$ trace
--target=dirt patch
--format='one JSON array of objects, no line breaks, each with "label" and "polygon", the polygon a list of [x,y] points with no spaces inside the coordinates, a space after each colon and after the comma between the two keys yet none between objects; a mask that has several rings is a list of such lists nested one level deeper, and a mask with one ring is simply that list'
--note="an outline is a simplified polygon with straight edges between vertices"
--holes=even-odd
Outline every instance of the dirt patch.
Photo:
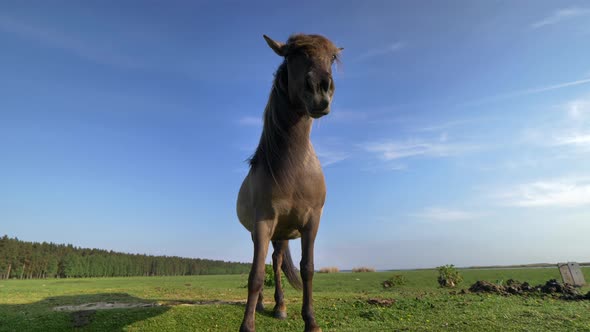
[{"label": "dirt patch", "polygon": [[77,312],[116,309],[121,309],[144,308],[166,306],[188,306],[211,305],[242,305],[246,303],[243,301],[235,301],[213,300],[194,301],[174,300],[169,301],[165,301],[157,303],[136,303],[114,302],[96,302],[77,305],[73,305],[57,306],[52,309],[56,311]]},{"label": "dirt patch", "polygon": [[[505,285],[492,283],[487,281],[478,281],[471,286],[468,290],[468,292],[475,293],[487,293],[505,295],[545,294],[552,295],[565,300],[579,300],[590,299],[590,291],[585,295],[580,294],[578,290],[574,286],[567,284],[562,284],[557,281],[558,280],[552,279],[543,284],[535,286],[531,286],[528,282],[520,282],[509,278]],[[464,289],[461,293],[463,294],[468,293]]]},{"label": "dirt patch", "polygon": [[90,324],[95,314],[99,310],[121,309],[144,308],[170,306],[188,306],[211,305],[224,305],[228,304],[233,305],[244,305],[245,301],[204,300],[206,301],[187,301],[177,300],[175,301],[165,301],[161,303],[136,303],[114,302],[97,302],[74,305],[67,305],[54,307],[53,310],[63,312],[71,312],[72,323],[73,327],[83,327]]},{"label": "dirt patch", "polygon": [[244,301],[236,301],[214,300],[192,301],[185,301],[181,300],[173,301],[175,300],[171,301],[167,301],[162,303],[161,305],[166,306],[188,306],[211,305],[243,305],[247,303]]},{"label": "dirt patch", "polygon": [[382,299],[372,298],[367,300],[367,303],[372,305],[376,305],[385,307],[389,307],[393,305],[396,301],[395,299]]},{"label": "dirt patch", "polygon": [[93,303],[88,303],[77,305],[70,305],[54,307],[54,311],[70,311],[75,312],[103,310],[114,309],[120,309],[141,308],[161,306],[157,303],[133,303],[111,302],[95,302]]}]

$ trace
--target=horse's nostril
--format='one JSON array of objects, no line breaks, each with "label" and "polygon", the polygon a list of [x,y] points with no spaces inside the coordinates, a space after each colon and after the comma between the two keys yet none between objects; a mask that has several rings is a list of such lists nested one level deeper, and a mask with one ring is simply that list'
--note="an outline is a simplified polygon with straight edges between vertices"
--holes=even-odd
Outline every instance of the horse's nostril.
[{"label": "horse's nostril", "polygon": [[314,89],[310,79],[309,78],[305,80],[305,86],[306,90],[310,91],[314,91]]},{"label": "horse's nostril", "polygon": [[328,92],[331,84],[331,80],[329,77],[327,78],[322,79],[320,83],[320,87],[322,92]]},{"label": "horse's nostril", "polygon": [[324,98],[317,104],[318,109],[323,110],[327,109],[330,103],[330,100],[328,98]]}]

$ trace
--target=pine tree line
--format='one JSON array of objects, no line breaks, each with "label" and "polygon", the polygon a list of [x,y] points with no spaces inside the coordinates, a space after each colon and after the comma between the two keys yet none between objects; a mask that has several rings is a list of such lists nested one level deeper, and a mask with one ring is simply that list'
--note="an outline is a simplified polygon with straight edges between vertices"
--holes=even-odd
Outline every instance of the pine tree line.
[{"label": "pine tree line", "polygon": [[75,247],[70,244],[66,245],[62,244],[30,242],[22,241],[17,238],[10,238],[5,234],[0,240],[0,279],[14,278],[19,279],[90,277],[150,276],[169,276],[215,274],[236,274],[249,272],[251,264],[202,259],[195,259],[172,256],[154,256],[138,254],[129,254],[97,249],[91,249]]}]

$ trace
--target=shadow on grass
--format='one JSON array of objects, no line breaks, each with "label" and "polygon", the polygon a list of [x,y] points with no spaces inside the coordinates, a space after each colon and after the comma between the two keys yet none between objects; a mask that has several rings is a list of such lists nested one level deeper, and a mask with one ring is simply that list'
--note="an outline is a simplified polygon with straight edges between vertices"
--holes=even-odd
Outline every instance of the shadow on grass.
[{"label": "shadow on grass", "polygon": [[[98,294],[91,294],[49,297],[43,300],[34,303],[9,305],[0,303],[0,331],[123,331],[125,327],[136,322],[145,320],[163,314],[171,308],[167,306],[159,306],[155,301],[138,298],[125,293],[102,293]],[[124,308],[102,309],[98,307],[114,308],[120,305]]]}]

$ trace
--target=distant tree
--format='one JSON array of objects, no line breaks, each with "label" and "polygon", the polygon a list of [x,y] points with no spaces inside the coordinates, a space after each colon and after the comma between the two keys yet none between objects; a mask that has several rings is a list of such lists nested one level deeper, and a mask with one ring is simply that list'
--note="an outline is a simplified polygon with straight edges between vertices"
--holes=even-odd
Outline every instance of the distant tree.
[{"label": "distant tree", "polygon": [[209,274],[230,274],[249,273],[250,264],[178,257],[156,256],[137,254],[127,254],[99,249],[77,248],[70,244],[62,244],[30,242],[22,241],[17,238],[10,238],[6,235],[0,237],[0,279],[13,278],[29,279],[36,278],[104,277],[125,276],[171,276]]}]

